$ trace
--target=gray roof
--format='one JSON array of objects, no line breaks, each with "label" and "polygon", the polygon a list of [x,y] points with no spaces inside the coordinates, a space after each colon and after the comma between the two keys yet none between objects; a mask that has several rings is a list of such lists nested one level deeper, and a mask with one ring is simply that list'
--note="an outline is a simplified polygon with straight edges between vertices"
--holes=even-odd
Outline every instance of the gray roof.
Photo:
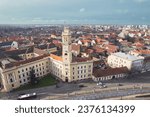
[{"label": "gray roof", "polygon": [[0,50],[0,59],[6,58],[6,57],[3,51]]},{"label": "gray roof", "polygon": [[126,59],[131,61],[140,60],[138,59],[142,59],[144,58],[140,57],[128,54],[120,52],[119,52],[112,54],[121,58]]},{"label": "gray roof", "polygon": [[12,45],[11,44],[14,42],[12,41],[8,42],[4,42],[0,43],[0,47]]}]

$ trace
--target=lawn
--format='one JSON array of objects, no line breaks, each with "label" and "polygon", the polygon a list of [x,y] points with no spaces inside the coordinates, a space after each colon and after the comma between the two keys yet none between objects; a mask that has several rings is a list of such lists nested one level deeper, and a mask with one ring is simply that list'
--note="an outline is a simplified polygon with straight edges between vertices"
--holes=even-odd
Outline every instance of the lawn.
[{"label": "lawn", "polygon": [[20,88],[15,89],[15,91],[25,90],[30,89],[43,87],[48,86],[54,85],[58,82],[57,81],[53,76],[49,75],[48,75],[44,77],[39,80],[38,84],[32,85],[30,83],[19,87]]}]

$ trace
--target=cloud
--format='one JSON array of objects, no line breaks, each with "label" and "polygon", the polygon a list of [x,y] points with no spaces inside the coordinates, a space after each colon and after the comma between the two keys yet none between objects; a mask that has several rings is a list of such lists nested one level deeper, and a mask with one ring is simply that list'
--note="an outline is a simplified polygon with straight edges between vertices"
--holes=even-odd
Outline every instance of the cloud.
[{"label": "cloud", "polygon": [[124,3],[126,1],[124,0],[119,0],[120,3]]},{"label": "cloud", "polygon": [[138,3],[142,3],[147,2],[147,0],[133,0]]},{"label": "cloud", "polygon": [[146,17],[142,16],[144,17],[141,17],[142,20],[146,20]]},{"label": "cloud", "polygon": [[83,12],[85,11],[85,8],[82,8],[78,11]]},{"label": "cloud", "polygon": [[118,9],[115,11],[119,14],[126,14],[130,11],[127,9]]}]

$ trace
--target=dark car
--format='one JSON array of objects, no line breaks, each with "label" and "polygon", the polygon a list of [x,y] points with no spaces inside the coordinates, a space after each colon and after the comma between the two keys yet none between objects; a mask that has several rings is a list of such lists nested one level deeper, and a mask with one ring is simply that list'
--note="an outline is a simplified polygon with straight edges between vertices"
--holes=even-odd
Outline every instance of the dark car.
[{"label": "dark car", "polygon": [[124,85],[119,83],[118,86],[122,86]]},{"label": "dark car", "polygon": [[80,87],[79,88],[87,87],[86,86],[82,84],[78,86]]}]

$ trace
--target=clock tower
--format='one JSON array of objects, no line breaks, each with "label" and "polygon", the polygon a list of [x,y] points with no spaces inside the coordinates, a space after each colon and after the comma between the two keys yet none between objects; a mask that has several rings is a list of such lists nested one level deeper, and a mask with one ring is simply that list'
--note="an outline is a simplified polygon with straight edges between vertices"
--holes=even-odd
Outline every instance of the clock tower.
[{"label": "clock tower", "polygon": [[71,74],[70,71],[70,67],[72,60],[71,44],[72,39],[71,41],[71,33],[68,27],[65,27],[63,32],[62,33],[62,47],[63,45],[62,49],[63,47],[62,51],[63,65],[63,77],[64,81],[69,82],[70,74]]}]

